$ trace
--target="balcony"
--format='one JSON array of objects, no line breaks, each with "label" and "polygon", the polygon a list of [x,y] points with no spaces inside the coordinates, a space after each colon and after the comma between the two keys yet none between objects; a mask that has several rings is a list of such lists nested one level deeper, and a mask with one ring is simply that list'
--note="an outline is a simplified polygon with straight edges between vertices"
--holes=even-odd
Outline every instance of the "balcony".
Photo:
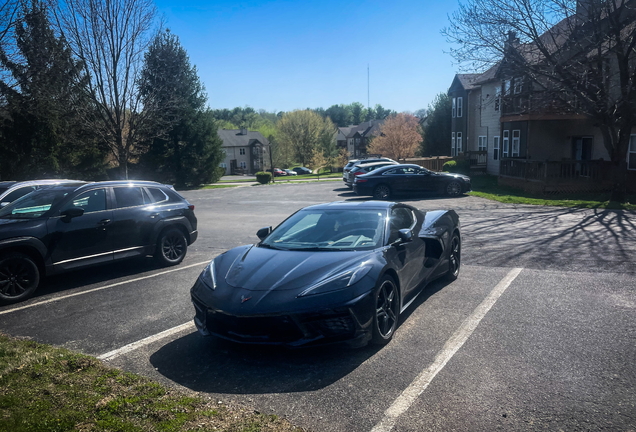
[{"label": "balcony", "polygon": [[583,161],[570,160],[558,161],[538,161],[510,158],[501,159],[500,170],[500,183],[521,188],[530,192],[551,193],[568,193],[605,191],[611,189],[611,162],[599,160]]}]

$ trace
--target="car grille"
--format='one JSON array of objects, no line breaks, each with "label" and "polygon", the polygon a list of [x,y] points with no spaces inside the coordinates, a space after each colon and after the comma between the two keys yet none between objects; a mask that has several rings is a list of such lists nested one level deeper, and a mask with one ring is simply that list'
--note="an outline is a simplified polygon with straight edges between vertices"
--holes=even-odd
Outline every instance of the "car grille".
[{"label": "car grille", "polygon": [[349,314],[345,316],[326,318],[303,322],[303,325],[312,333],[322,335],[326,337],[351,336],[355,333],[355,326],[352,318]]}]

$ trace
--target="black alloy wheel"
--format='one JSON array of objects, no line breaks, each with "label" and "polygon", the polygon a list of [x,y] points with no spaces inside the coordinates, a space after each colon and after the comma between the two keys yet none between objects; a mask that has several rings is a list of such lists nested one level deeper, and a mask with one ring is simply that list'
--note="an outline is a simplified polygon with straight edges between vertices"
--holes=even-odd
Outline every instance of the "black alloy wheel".
[{"label": "black alloy wheel", "polygon": [[40,280],[40,273],[38,268],[34,261],[27,255],[20,253],[10,253],[0,257],[0,303],[8,304],[18,302],[30,297],[37,288]]},{"label": "black alloy wheel", "polygon": [[389,186],[384,184],[383,184],[376,186],[373,191],[373,198],[379,200],[386,200],[390,198],[391,194],[391,190]]},{"label": "black alloy wheel", "polygon": [[448,196],[454,197],[458,196],[462,193],[462,189],[460,183],[456,181],[452,181],[447,184],[446,188],[446,192]]},{"label": "black alloy wheel", "polygon": [[157,246],[155,257],[160,264],[168,266],[179,264],[185,257],[187,250],[187,242],[183,233],[177,228],[168,228],[161,233]]},{"label": "black alloy wheel", "polygon": [[449,269],[447,275],[447,280],[453,281],[457,279],[460,271],[461,261],[461,241],[458,235],[454,234],[451,240],[451,246],[449,252]]},{"label": "black alloy wheel", "polygon": [[375,295],[375,308],[373,324],[372,343],[380,345],[387,344],[391,339],[397,327],[400,310],[398,287],[391,276],[385,275],[382,279]]}]

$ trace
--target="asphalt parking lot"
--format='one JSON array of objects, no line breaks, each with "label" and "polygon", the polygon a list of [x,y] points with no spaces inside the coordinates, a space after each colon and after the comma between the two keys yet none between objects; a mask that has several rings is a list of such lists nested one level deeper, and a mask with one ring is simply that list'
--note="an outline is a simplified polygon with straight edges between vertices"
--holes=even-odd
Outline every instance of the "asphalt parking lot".
[{"label": "asphalt parking lot", "polygon": [[463,229],[463,260],[460,278],[452,283],[432,282],[401,318],[401,324],[392,342],[383,348],[370,347],[354,350],[332,347],[290,351],[240,346],[199,336],[193,327],[189,288],[209,260],[226,249],[256,241],[256,231],[263,226],[276,225],[295,210],[315,203],[358,198],[338,181],[190,191],[182,194],[196,206],[200,234],[181,266],[160,269],[148,258],[51,277],[34,298],[17,305],[0,307],[0,329],[10,335],[31,338],[100,357],[109,364],[218,399],[239,401],[257,410],[286,416],[292,422],[313,431],[534,430],[636,430],[636,227],[636,213],[506,205],[472,197],[403,200],[421,209],[453,208],[459,214]]}]

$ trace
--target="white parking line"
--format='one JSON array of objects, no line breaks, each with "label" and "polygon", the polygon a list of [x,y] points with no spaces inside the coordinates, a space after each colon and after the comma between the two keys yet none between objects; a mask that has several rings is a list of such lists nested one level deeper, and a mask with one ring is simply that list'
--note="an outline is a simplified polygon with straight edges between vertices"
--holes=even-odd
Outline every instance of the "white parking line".
[{"label": "white parking line", "polygon": [[431,365],[420,373],[415,379],[402,393],[385,412],[382,420],[374,426],[371,432],[388,432],[392,430],[400,416],[406,412],[428,386],[434,378],[467,340],[481,321],[498,299],[521,272],[523,268],[514,268],[497,284],[486,298],[461,325],[446,343]]},{"label": "white parking line", "polygon": [[47,304],[69,298],[94,292],[118,286],[143,280],[166,274],[173,272],[187,269],[209,263],[209,261],[193,264],[192,264],[161,272],[151,275],[120,282],[104,286],[58,297],[53,298],[43,301],[22,306],[1,311],[0,310],[0,315],[6,314],[33,307]]},{"label": "white parking line", "polygon": [[104,354],[97,356],[98,360],[111,360],[119,356],[127,353],[171,335],[188,329],[195,329],[194,323],[191,319],[191,321],[156,334],[145,338]]}]

